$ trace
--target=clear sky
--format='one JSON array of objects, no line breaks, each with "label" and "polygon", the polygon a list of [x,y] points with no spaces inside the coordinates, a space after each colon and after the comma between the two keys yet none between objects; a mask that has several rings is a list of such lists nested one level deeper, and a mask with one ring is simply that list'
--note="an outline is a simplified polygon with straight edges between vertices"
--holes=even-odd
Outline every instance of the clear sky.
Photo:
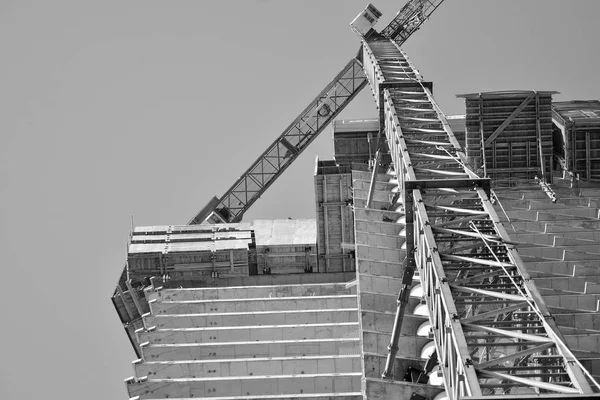
[{"label": "clear sky", "polygon": [[[0,150],[2,281],[0,299],[4,309],[1,325],[0,399],[127,399],[123,379],[133,374],[130,363],[135,357],[109,299],[125,261],[127,240],[132,214],[136,225],[184,224],[214,195],[221,195],[357,51],[360,43],[347,25],[366,5],[365,0],[255,1],[173,1],[0,0]],[[464,103],[454,94],[492,90],[522,89],[557,90],[559,100],[600,98],[599,0],[448,0],[406,44],[405,50],[426,79],[434,81],[435,96],[447,114],[463,113]],[[257,218],[314,217],[313,158],[332,158],[330,127],[245,216],[248,221]],[[369,90],[363,92],[340,118],[363,118],[377,115]],[[383,13],[379,29],[393,17],[404,1],[372,0]]]}]

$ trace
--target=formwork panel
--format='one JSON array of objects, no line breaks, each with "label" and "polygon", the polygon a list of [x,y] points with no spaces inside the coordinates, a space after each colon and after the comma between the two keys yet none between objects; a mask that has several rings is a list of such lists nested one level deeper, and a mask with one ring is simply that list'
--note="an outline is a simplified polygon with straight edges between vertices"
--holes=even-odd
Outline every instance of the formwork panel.
[{"label": "formwork panel", "polygon": [[128,253],[128,265],[127,270],[130,278],[151,276],[167,276],[171,279],[184,279],[192,277],[217,276],[221,277],[236,276],[248,276],[250,263],[253,257],[249,254],[254,247],[254,236],[248,224],[226,224],[226,226],[207,225],[203,226],[171,226],[137,227],[132,231]]},{"label": "formwork panel", "polygon": [[317,272],[317,228],[315,219],[288,219],[286,220],[257,220],[253,222],[256,239],[257,265],[259,274],[283,274],[313,272]]},{"label": "formwork panel", "polygon": [[350,168],[343,166],[337,166],[331,161],[317,161],[315,180],[315,193],[317,220],[317,245],[319,272],[349,271],[354,269],[353,246],[355,241],[354,234],[352,203],[352,193],[351,188],[352,184]]},{"label": "formwork panel", "polygon": [[551,182],[553,151],[552,128],[552,112],[551,105],[553,92],[517,91],[489,92],[458,95],[465,98],[466,108],[466,128],[465,149],[470,165],[498,182],[539,177],[545,177],[546,181]]},{"label": "formwork panel", "polygon": [[349,165],[353,162],[366,163],[373,158],[376,151],[376,140],[379,129],[379,121],[376,119],[367,119],[365,120],[336,120],[333,124],[333,135],[335,160],[338,165]]},{"label": "formwork panel", "polygon": [[595,100],[587,101],[569,101],[552,103],[554,130],[553,137],[557,163],[567,175],[587,181],[600,181],[600,101]]}]

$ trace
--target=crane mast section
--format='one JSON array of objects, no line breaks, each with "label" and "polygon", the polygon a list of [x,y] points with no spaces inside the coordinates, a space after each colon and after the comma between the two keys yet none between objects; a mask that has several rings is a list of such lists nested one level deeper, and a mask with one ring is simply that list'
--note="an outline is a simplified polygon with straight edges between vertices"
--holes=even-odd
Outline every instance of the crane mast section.
[{"label": "crane mast section", "polygon": [[333,79],[249,168],[244,173],[218,201],[213,204],[209,210],[204,209],[195,216],[188,224],[235,222],[241,221],[243,215],[248,209],[300,155],[367,84],[363,71],[361,62],[353,57]]},{"label": "crane mast section", "polygon": [[[534,397],[542,393],[562,395],[566,397],[595,393],[588,382],[595,382],[567,347],[541,296],[527,272],[519,255],[502,225],[490,200],[491,193],[490,180],[478,176],[467,164],[466,158],[430,90],[431,84],[425,82],[396,43],[383,35],[374,33],[363,40],[363,62],[366,75],[380,110],[380,125],[387,140],[405,211],[406,247],[407,254],[402,275],[405,288],[410,287],[413,273],[417,273],[422,285],[440,366],[449,398],[530,393]],[[391,378],[399,338],[392,336],[384,378]],[[396,324],[401,324],[402,315],[397,315]]]}]

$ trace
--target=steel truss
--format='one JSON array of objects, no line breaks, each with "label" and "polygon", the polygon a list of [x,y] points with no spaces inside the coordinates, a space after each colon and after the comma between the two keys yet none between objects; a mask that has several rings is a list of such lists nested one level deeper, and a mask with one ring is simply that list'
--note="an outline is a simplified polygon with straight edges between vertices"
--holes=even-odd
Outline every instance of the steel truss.
[{"label": "steel truss", "polygon": [[401,46],[414,32],[418,30],[421,26],[440,5],[445,0],[412,0],[407,2],[390,23],[381,31],[381,35],[394,41]]},{"label": "steel truss", "polygon": [[334,118],[342,111],[367,83],[360,61],[353,58],[325,88],[302,112],[249,168],[244,173],[218,201],[214,200],[194,217],[188,224],[200,224],[204,222],[218,223],[231,222],[239,222],[246,211],[293,162]]},{"label": "steel truss", "polygon": [[[388,143],[405,213],[406,249],[403,278],[404,290],[400,293],[397,320],[401,322],[407,293],[416,272],[422,284],[439,360],[449,398],[528,394],[535,396],[555,394],[573,396],[597,393],[597,385],[569,350],[514,246],[511,242],[490,201],[490,181],[479,177],[467,166],[466,159],[443,114],[432,96],[431,85],[424,81],[396,43],[380,35],[372,35],[363,41],[363,64],[371,87],[380,108],[381,126]],[[397,338],[400,330],[396,323],[390,346],[390,353],[384,378],[389,378],[397,348]]]}]

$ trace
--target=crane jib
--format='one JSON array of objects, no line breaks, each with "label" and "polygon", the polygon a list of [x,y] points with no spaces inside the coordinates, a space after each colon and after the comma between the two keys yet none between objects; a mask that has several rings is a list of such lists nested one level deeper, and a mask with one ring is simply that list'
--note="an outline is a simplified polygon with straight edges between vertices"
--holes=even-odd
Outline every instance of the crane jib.
[{"label": "crane jib", "polygon": [[367,84],[361,62],[354,57],[346,65],[267,149],[240,177],[220,199],[218,203],[212,201],[195,216],[188,224],[192,225],[207,222],[221,223],[228,222],[239,222],[244,214],[248,209],[298,157]]}]

